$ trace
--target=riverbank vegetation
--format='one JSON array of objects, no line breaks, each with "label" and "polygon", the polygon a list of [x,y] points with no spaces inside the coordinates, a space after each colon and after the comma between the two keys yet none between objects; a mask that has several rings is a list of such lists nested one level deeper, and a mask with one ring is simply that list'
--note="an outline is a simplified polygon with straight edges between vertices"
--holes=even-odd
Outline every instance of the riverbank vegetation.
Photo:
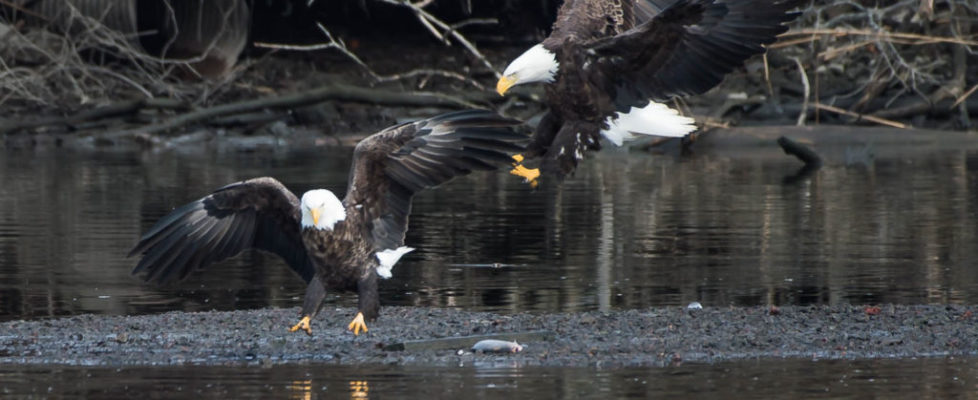
[{"label": "riverbank vegetation", "polygon": [[[238,1],[213,2],[216,24],[201,19],[180,34],[159,37],[167,24],[148,32],[137,29],[150,18],[177,20],[176,6],[156,11],[134,10],[135,30],[129,33],[107,15],[87,11],[83,1],[70,2],[57,14],[13,0],[0,1],[0,134],[67,133],[89,135],[108,140],[164,135],[200,128],[253,132],[275,127],[311,126],[324,133],[374,130],[399,118],[464,107],[492,108],[525,119],[539,113],[539,89],[520,90],[515,97],[501,98],[491,89],[499,71],[510,59],[544,36],[559,1],[534,2],[446,0],[411,2],[403,0],[365,0],[358,2],[279,2],[273,10],[263,2],[247,3],[251,22],[242,23]],[[905,0],[882,2],[871,0],[813,0],[765,57],[754,58],[719,87],[702,96],[677,100],[675,105],[707,127],[740,124],[857,124],[973,130],[978,107],[978,5],[969,0]],[[198,33],[196,52],[174,50],[187,31]],[[200,26],[218,27],[205,36]],[[665,5],[669,0],[650,0]]]}]

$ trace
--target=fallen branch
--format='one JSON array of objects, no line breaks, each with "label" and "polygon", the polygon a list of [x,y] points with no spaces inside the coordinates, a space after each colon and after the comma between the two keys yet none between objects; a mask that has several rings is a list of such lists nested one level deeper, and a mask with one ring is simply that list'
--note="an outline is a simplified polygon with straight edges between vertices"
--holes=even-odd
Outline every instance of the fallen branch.
[{"label": "fallen branch", "polygon": [[879,124],[902,129],[906,129],[911,128],[907,125],[902,123],[871,115],[860,114],[836,107],[820,103],[814,103],[814,108],[840,114],[856,118],[856,121],[861,120],[865,120]]},{"label": "fallen branch", "polygon": [[230,115],[253,112],[264,109],[296,108],[329,100],[356,102],[364,102],[372,104],[406,106],[434,106],[452,108],[480,108],[477,104],[455,97],[437,93],[425,92],[394,92],[334,83],[312,90],[279,97],[251,100],[201,109],[174,117],[162,123],[133,129],[95,135],[100,138],[109,140],[136,136],[169,133],[189,125],[207,120]]},{"label": "fallen branch", "polygon": [[272,122],[286,120],[289,116],[288,110],[277,111],[271,113],[264,111],[260,111],[251,113],[235,114],[225,117],[220,117],[206,121],[207,126],[220,127],[231,127],[250,126],[263,125]]},{"label": "fallen branch", "polygon": [[186,108],[185,103],[176,100],[163,98],[155,99],[141,99],[116,103],[83,111],[68,117],[47,117],[43,118],[17,121],[7,124],[0,124],[0,134],[5,134],[23,130],[34,129],[47,126],[64,126],[70,128],[85,122],[131,115],[143,109],[175,109]]},{"label": "fallen branch", "polygon": [[951,111],[952,107],[938,107],[941,105],[949,105],[951,102],[945,102],[941,104],[923,99],[919,99],[909,104],[899,107],[895,107],[879,111],[875,113],[876,117],[883,119],[884,118],[894,119],[895,118],[904,118],[927,113],[940,108]]}]

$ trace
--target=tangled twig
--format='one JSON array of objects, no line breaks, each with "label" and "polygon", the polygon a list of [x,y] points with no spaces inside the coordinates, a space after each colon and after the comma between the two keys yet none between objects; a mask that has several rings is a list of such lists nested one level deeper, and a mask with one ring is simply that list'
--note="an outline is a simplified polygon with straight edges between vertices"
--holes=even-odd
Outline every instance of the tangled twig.
[{"label": "tangled twig", "polygon": [[386,3],[406,7],[412,10],[420,22],[437,38],[446,44],[450,43],[447,37],[450,36],[467,49],[470,53],[484,64],[486,68],[494,73],[497,78],[501,77],[500,73],[476,47],[465,36],[458,32],[459,27],[474,24],[494,24],[498,22],[494,19],[481,19],[464,21],[454,25],[450,25],[433,16],[424,9],[431,1],[424,1],[417,3],[413,3],[409,0],[379,0]]},{"label": "tangled twig", "polygon": [[453,71],[426,68],[413,70],[402,73],[385,75],[378,74],[366,63],[348,48],[345,43],[334,35],[320,22],[316,25],[326,38],[326,42],[309,45],[298,45],[258,42],[253,43],[256,47],[285,50],[302,51],[315,51],[329,49],[335,49],[353,61],[365,71],[376,82],[388,82],[408,79],[423,75],[430,76],[439,76],[459,81],[470,85],[481,91],[488,90],[485,86],[475,80]]},{"label": "tangled twig", "polygon": [[[34,11],[17,9],[41,22],[47,21],[57,29],[22,29],[22,20],[15,25],[3,25],[4,21],[0,18],[0,26],[7,28],[0,46],[0,105],[50,108],[60,110],[73,109],[92,104],[109,104],[123,97],[131,99],[165,97],[204,104],[233,78],[233,73],[223,80],[184,81],[173,78],[173,72],[177,70],[194,73],[193,64],[204,60],[215,47],[217,39],[204,43],[206,47],[197,55],[179,58],[154,56],[145,52],[134,35],[107,27],[99,16],[85,15],[70,2],[65,2],[58,21],[51,21]],[[221,33],[229,24],[232,12],[226,9],[222,13],[221,25],[217,28]],[[8,1],[0,0],[9,7]]]},{"label": "tangled twig", "polygon": [[[859,116],[859,120],[898,125],[881,117],[912,116],[911,112],[926,112],[951,104],[952,100],[966,99],[969,86],[976,84],[965,76],[967,65],[965,54],[973,54],[978,47],[978,38],[970,21],[978,17],[978,11],[971,0],[897,0],[878,7],[875,2],[855,0],[815,0],[804,10],[804,15],[796,24],[796,28],[783,35],[780,42],[770,46],[791,58],[808,59],[816,89],[821,79],[832,78],[832,71],[842,72],[828,97],[820,98],[817,89],[814,100],[818,109],[849,116]],[[846,113],[827,105],[847,97],[860,97]],[[900,112],[889,109],[897,104]],[[844,85],[850,85],[850,89],[843,89]],[[874,114],[882,118],[869,118]]]}]

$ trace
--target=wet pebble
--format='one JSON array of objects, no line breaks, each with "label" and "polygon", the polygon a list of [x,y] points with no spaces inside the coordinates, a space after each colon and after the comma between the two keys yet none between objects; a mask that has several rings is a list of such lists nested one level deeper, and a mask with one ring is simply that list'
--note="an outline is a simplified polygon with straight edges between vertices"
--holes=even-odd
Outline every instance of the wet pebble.
[{"label": "wet pebble", "polygon": [[[944,306],[882,305],[879,315],[867,315],[865,305],[837,305],[829,306],[782,306],[778,317],[772,317],[771,307],[725,307],[693,312],[675,307],[603,312],[497,314],[446,308],[385,307],[367,335],[354,336],[345,329],[355,309],[339,307],[316,317],[313,337],[288,333],[285,326],[293,324],[297,309],[270,309],[224,312],[188,313],[178,312],[138,316],[98,316],[0,323],[0,362],[24,364],[160,365],[199,362],[204,364],[329,362],[339,364],[389,363],[403,365],[457,365],[461,360],[494,363],[498,359],[521,365],[582,366],[610,365],[661,366],[676,362],[703,362],[762,357],[846,358],[915,357],[940,354],[955,356],[978,355],[978,324],[974,324],[974,307],[959,305]],[[436,351],[391,352],[376,344],[464,336],[476,325],[486,333],[510,333],[545,330],[555,333],[551,339],[531,342],[533,352],[506,353],[505,357],[480,357],[463,348],[463,353]],[[217,321],[239,321],[223,327]],[[514,343],[502,341],[504,352]]]}]

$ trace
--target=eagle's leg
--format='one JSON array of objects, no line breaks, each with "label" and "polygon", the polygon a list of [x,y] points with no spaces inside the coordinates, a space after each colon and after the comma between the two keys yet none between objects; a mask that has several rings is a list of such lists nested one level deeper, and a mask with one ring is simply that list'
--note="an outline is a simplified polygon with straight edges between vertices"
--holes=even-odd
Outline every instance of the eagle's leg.
[{"label": "eagle's leg", "polygon": [[536,126],[535,131],[523,153],[513,156],[514,162],[514,167],[510,173],[524,178],[534,189],[538,184],[537,180],[541,174],[539,168],[531,169],[521,165],[525,158],[532,158],[537,157],[545,153],[547,149],[553,141],[561,125],[558,118],[553,113],[549,112],[544,115]]},{"label": "eagle's leg", "polygon": [[355,317],[348,326],[348,330],[352,331],[356,336],[360,333],[369,331],[364,321],[373,321],[379,315],[379,309],[378,278],[374,268],[371,268],[358,282],[358,311]]},{"label": "eagle's leg", "polygon": [[513,165],[515,167],[509,172],[513,175],[523,177],[525,181],[535,188],[538,184],[537,178],[541,175],[538,168],[530,169],[521,164],[524,159],[523,155],[513,155],[515,161]]},{"label": "eagle's leg", "polygon": [[301,313],[302,318],[297,324],[290,328],[290,332],[295,332],[300,329],[305,331],[308,335],[312,335],[310,323],[311,319],[316,315],[321,307],[326,294],[325,289],[318,275],[314,275],[307,288]]}]

